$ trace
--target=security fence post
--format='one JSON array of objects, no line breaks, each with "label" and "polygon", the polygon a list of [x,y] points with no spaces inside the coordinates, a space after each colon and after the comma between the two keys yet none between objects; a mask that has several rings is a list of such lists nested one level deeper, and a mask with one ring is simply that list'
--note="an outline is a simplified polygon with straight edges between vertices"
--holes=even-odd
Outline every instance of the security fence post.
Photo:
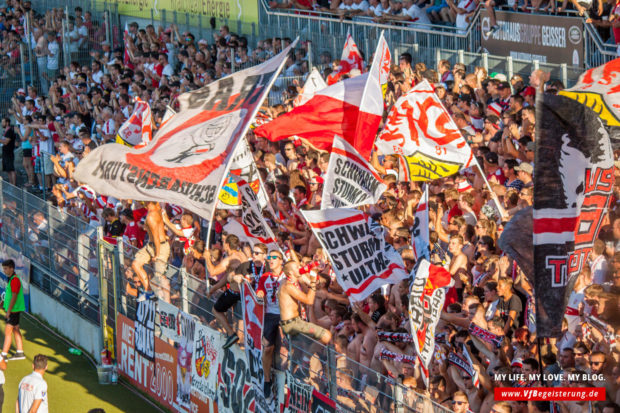
[{"label": "security fence post", "polygon": [[19,47],[20,51],[21,72],[21,79],[22,87],[25,91],[26,89],[26,84],[25,73],[23,63],[24,65],[24,56],[23,45],[20,41]]},{"label": "security fence post", "polygon": [[189,314],[188,290],[188,275],[186,270],[183,265],[180,271],[181,281],[181,299],[182,311]]},{"label": "security fence post", "polygon": [[482,53],[482,66],[487,72],[487,74],[489,69],[488,58],[488,53]]},{"label": "security fence post", "polygon": [[562,82],[565,87],[569,87],[568,82],[567,64],[566,63],[562,63],[561,66],[561,76]]},{"label": "security fence post", "polygon": [[333,400],[337,400],[338,392],[337,394],[338,385],[337,387],[336,368],[337,364],[336,359],[336,355],[332,346],[328,345],[325,347],[327,354],[327,366],[329,378],[329,386],[330,398]]}]

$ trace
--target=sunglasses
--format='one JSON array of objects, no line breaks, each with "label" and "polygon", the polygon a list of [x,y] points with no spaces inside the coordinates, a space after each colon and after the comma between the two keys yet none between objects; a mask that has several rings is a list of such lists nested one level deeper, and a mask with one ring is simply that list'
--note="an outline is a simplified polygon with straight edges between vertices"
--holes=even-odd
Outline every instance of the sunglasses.
[{"label": "sunglasses", "polygon": [[275,256],[271,255],[273,256],[268,256],[266,257],[268,261],[269,260],[282,259],[282,258],[278,256]]},{"label": "sunglasses", "polygon": [[259,255],[264,253],[261,251],[253,251],[253,253],[252,251],[253,255]]},{"label": "sunglasses", "polygon": [[468,402],[462,401],[452,401],[452,404],[461,405],[465,404]]}]

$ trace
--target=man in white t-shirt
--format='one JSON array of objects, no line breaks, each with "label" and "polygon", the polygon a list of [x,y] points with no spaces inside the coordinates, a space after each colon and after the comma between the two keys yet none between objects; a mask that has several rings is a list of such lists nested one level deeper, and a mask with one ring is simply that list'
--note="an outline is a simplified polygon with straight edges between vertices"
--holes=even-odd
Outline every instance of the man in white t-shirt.
[{"label": "man in white t-shirt", "polygon": [[43,377],[47,369],[48,360],[45,355],[39,354],[34,357],[33,364],[33,372],[21,380],[19,384],[18,397],[16,404],[17,413],[49,413],[48,407],[47,384]]},{"label": "man in white t-shirt", "polygon": [[412,24],[431,24],[430,20],[426,12],[419,7],[413,3],[413,0],[404,0],[403,3],[402,14],[398,15],[384,15],[384,18],[391,20],[395,20],[408,22]]},{"label": "man in white t-shirt", "polygon": [[48,40],[47,65],[47,76],[48,80],[52,81],[56,79],[57,74],[59,67],[59,58],[60,48],[58,42],[56,41],[56,37],[55,33],[50,31],[47,35]]}]

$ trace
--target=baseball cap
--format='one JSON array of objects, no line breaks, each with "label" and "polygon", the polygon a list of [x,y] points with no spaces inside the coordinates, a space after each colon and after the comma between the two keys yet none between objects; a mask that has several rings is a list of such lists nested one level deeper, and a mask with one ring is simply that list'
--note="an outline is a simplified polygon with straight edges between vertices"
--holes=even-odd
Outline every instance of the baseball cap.
[{"label": "baseball cap", "polygon": [[530,163],[524,162],[514,168],[516,172],[517,171],[522,171],[532,175],[533,172],[533,167]]},{"label": "baseball cap", "polygon": [[535,88],[531,86],[527,86],[521,93],[521,95],[525,97],[526,96],[535,96],[536,92]]},{"label": "baseball cap", "polygon": [[499,82],[498,89],[500,89],[510,88],[510,83],[506,81]]},{"label": "baseball cap", "polygon": [[487,152],[485,155],[485,160],[490,164],[497,164],[498,162],[498,157],[497,153],[493,152]]}]

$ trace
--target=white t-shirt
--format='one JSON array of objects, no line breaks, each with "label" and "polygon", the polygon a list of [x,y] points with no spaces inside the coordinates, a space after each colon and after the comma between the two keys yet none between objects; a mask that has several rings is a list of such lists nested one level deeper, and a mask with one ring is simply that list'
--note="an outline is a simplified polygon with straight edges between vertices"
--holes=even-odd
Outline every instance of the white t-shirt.
[{"label": "white t-shirt", "polygon": [[351,7],[352,10],[361,10],[365,12],[366,11],[369,9],[369,5],[368,1],[364,0],[359,3],[354,3]]},{"label": "white t-shirt", "polygon": [[104,74],[103,71],[99,70],[99,71],[92,74],[92,79],[96,84],[100,84],[102,83],[102,79]]},{"label": "white t-shirt", "polygon": [[411,18],[411,22],[417,24],[431,24],[430,20],[426,12],[418,7],[418,6],[414,4],[409,9],[403,8],[403,13],[407,15]]},{"label": "white t-shirt", "polygon": [[85,36],[79,41],[78,46],[80,47],[84,46],[84,45],[88,38],[88,29],[86,26],[82,25],[77,31],[80,36]]},{"label": "white t-shirt", "polygon": [[34,372],[22,379],[19,385],[18,401],[19,413],[25,413],[29,411],[35,400],[42,400],[37,413],[48,413],[47,384],[40,373]]},{"label": "white t-shirt", "polygon": [[59,67],[59,53],[60,49],[58,43],[55,41],[48,43],[48,49],[50,53],[47,58],[47,70],[57,70]]},{"label": "white t-shirt", "polygon": [[73,30],[67,33],[67,34],[69,41],[69,51],[70,53],[74,53],[78,52],[80,42],[79,41],[79,35],[78,31],[74,28]]},{"label": "white t-shirt", "polygon": [[591,271],[593,276],[593,280],[594,284],[602,284],[607,281],[606,277],[607,275],[607,271],[608,265],[607,261],[603,255],[601,255],[592,261],[590,265]]},{"label": "white t-shirt", "polygon": [[462,14],[458,14],[456,18],[456,27],[459,29],[466,29],[469,24],[466,20],[467,15],[471,12],[476,9],[476,2],[473,0],[460,0],[457,7],[464,10],[468,13]]},{"label": "white t-shirt", "polygon": [[339,9],[344,10],[351,10],[353,8],[352,5],[345,5],[344,2],[339,5]]}]

